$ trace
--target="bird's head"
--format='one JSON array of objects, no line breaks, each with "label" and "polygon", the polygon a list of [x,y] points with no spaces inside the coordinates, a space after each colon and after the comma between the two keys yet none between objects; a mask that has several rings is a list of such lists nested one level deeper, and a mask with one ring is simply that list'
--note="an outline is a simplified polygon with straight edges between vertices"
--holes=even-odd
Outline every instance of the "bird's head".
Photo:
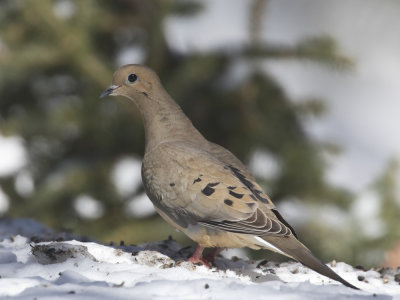
[{"label": "bird's head", "polygon": [[156,73],[149,68],[141,65],[130,64],[121,67],[115,72],[113,76],[112,85],[107,88],[99,97],[102,98],[109,95],[112,96],[124,96],[134,101],[138,98],[145,96],[150,97],[152,93],[160,87],[160,81]]}]

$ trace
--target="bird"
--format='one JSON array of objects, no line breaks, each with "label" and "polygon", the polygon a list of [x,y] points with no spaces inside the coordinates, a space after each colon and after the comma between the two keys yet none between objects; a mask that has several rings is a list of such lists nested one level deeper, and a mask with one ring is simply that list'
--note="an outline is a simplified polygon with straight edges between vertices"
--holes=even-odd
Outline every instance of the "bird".
[{"label": "bird", "polygon": [[[235,248],[248,247],[252,249],[266,249],[279,253],[297,261],[323,275],[354,289],[359,289],[346,281],[312,254],[310,250],[301,242],[292,226],[284,219],[268,196],[247,168],[233,153],[221,146],[206,139],[194,126],[190,120],[164,88],[157,74],[147,66],[136,64],[129,64],[121,67],[113,74],[112,84],[99,96],[124,96],[135,104],[140,112],[143,121],[145,134],[145,149],[141,171],[142,180],[146,193],[160,216],[170,224],[196,242],[198,246],[188,261],[209,266],[220,251],[226,248]],[[205,259],[202,254],[205,248],[214,248]]]}]

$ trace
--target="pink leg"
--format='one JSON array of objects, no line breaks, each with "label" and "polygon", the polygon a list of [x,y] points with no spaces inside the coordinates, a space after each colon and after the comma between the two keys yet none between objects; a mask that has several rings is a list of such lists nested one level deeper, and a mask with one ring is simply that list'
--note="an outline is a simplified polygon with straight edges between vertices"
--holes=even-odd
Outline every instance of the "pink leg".
[{"label": "pink leg", "polygon": [[215,259],[218,254],[226,248],[222,248],[218,247],[217,248],[213,248],[204,258],[209,262],[212,264],[215,264]]},{"label": "pink leg", "polygon": [[200,263],[204,265],[209,268],[210,268],[210,264],[203,258],[202,253],[204,249],[205,248],[199,245],[198,245],[196,249],[192,255],[188,260],[188,262],[196,263]]}]

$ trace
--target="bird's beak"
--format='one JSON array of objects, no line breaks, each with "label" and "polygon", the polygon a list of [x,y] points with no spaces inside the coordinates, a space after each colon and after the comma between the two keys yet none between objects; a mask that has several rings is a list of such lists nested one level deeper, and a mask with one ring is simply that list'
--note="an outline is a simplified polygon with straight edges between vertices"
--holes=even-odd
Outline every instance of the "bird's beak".
[{"label": "bird's beak", "polygon": [[106,89],[106,90],[102,92],[99,98],[102,98],[109,95],[113,95],[113,92],[121,86],[115,85],[111,85],[111,86]]}]

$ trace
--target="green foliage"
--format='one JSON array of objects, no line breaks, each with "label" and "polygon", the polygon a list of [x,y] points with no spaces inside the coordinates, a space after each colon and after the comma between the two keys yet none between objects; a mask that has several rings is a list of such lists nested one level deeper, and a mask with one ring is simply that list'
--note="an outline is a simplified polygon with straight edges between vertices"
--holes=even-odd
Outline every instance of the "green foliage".
[{"label": "green foliage", "polygon": [[387,232],[380,242],[386,244],[385,247],[393,246],[392,242],[400,240],[400,231],[396,230],[389,230],[392,228],[398,228],[399,224],[400,208],[400,200],[398,196],[397,191],[396,179],[399,174],[399,164],[397,160],[393,160],[389,162],[389,163],[385,171],[375,184],[375,188],[378,194],[381,199],[381,204],[379,214],[384,222],[385,227],[385,231]]},{"label": "green foliage", "polygon": [[[61,2],[47,0],[25,1],[3,0],[0,4],[0,107],[1,133],[7,135],[17,134],[24,138],[29,157],[28,169],[33,175],[35,186],[33,194],[29,196],[20,195],[14,186],[14,176],[0,179],[1,188],[13,199],[9,216],[33,217],[55,228],[68,228],[79,233],[92,235],[103,240],[112,239],[135,243],[146,240],[165,238],[174,231],[161,221],[133,219],[125,214],[125,204],[133,195],[120,195],[110,179],[111,170],[120,157],[133,154],[141,156],[144,148],[143,126],[136,108],[130,103],[121,99],[98,100],[99,94],[109,85],[117,58],[123,49],[134,47],[145,53],[145,63],[157,71],[167,89],[206,137],[230,149],[246,162],[255,149],[266,149],[276,157],[282,169],[276,177],[264,183],[275,201],[288,197],[296,197],[311,203],[322,204],[335,202],[345,208],[351,202],[352,194],[329,186],[323,181],[325,164],[321,154],[328,146],[309,140],[302,127],[301,119],[310,114],[323,114],[324,108],[318,100],[312,99],[302,105],[293,104],[276,81],[254,66],[262,59],[305,59],[331,67],[347,68],[352,65],[347,58],[340,54],[334,41],[328,37],[319,37],[303,41],[293,47],[264,44],[254,38],[254,43],[235,50],[200,53],[175,53],[166,42],[163,25],[168,16],[184,16],[188,18],[201,11],[200,2],[159,0],[135,1],[120,0],[108,1],[61,1],[72,5],[71,15],[59,16],[55,8]],[[73,207],[73,199],[84,192],[104,203],[106,214],[99,219],[92,221],[80,218]],[[238,61],[244,61],[251,69],[250,75],[236,85],[222,85],[229,78],[231,67]],[[257,24],[251,28],[257,32]]]},{"label": "green foliage", "polygon": [[381,249],[390,249],[396,245],[394,244],[400,240],[400,233],[397,229],[400,225],[400,199],[398,195],[398,188],[396,178],[399,178],[399,165],[398,161],[393,159],[388,164],[382,175],[377,180],[373,188],[375,189],[379,199],[379,206],[377,215],[381,223],[383,234],[377,238],[371,239],[364,241],[367,246],[368,251],[364,254],[366,259],[376,259],[378,263],[380,262],[374,254],[379,253]]}]

